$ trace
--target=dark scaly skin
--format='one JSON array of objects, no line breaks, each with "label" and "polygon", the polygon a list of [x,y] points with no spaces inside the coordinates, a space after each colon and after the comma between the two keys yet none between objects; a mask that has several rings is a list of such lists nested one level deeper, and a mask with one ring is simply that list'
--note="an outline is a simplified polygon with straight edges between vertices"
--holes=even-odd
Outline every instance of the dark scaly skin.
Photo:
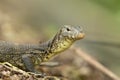
[{"label": "dark scaly skin", "polygon": [[83,38],[84,36],[83,29],[82,31],[81,27],[77,26],[76,27],[68,25],[64,25],[52,39],[44,43],[40,44],[18,44],[9,42],[1,41],[0,42],[0,62],[8,62],[15,66],[16,66],[24,70],[25,70],[36,73],[38,72],[35,70],[35,66],[39,65],[42,62],[48,61],[50,58],[63,51],[70,47],[75,41]]}]

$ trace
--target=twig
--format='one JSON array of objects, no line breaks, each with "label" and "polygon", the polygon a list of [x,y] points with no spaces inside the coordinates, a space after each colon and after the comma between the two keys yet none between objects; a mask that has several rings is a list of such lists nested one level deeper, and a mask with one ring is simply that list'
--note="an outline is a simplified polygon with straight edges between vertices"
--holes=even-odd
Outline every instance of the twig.
[{"label": "twig", "polygon": [[71,49],[73,50],[81,57],[87,62],[91,65],[95,67],[95,68],[99,70],[114,80],[120,80],[120,78],[117,76],[112,72],[108,69],[106,68],[92,57],[86,53],[81,50],[79,49],[81,48],[72,47]]}]

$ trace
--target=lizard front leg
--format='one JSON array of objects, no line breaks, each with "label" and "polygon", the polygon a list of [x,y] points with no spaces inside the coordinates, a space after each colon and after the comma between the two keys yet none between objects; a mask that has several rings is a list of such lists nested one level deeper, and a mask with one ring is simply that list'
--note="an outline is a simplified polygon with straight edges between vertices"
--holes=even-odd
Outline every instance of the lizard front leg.
[{"label": "lizard front leg", "polygon": [[32,72],[42,77],[45,77],[43,76],[46,75],[41,72],[36,70],[35,67],[36,65],[34,61],[36,60],[33,61],[34,58],[33,57],[31,54],[24,54],[26,55],[22,55],[22,59],[24,64],[26,68],[29,72]]}]

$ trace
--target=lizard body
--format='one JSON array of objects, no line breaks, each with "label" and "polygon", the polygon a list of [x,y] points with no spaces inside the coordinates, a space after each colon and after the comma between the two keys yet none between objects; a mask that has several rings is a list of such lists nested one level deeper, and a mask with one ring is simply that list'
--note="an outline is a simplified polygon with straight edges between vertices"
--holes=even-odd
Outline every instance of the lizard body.
[{"label": "lizard body", "polygon": [[75,27],[68,25],[64,25],[52,39],[46,42],[39,44],[20,44],[8,42],[2,41],[0,41],[0,62],[8,62],[24,70],[28,70],[28,71],[36,73],[37,71],[35,70],[35,66],[40,64],[41,62],[48,61],[50,58],[63,51],[70,47],[75,41],[83,38],[84,36],[83,30],[79,26]]}]

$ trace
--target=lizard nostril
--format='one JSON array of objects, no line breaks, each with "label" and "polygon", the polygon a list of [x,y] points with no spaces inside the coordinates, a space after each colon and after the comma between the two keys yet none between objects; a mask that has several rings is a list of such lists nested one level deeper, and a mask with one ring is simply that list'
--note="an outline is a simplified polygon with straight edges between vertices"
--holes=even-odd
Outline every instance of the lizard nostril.
[{"label": "lizard nostril", "polygon": [[77,26],[77,29],[80,30],[82,28],[79,26]]},{"label": "lizard nostril", "polygon": [[78,26],[76,27],[80,28],[82,27]]},{"label": "lizard nostril", "polygon": [[78,26],[81,33],[83,33],[83,28],[79,26]]}]

